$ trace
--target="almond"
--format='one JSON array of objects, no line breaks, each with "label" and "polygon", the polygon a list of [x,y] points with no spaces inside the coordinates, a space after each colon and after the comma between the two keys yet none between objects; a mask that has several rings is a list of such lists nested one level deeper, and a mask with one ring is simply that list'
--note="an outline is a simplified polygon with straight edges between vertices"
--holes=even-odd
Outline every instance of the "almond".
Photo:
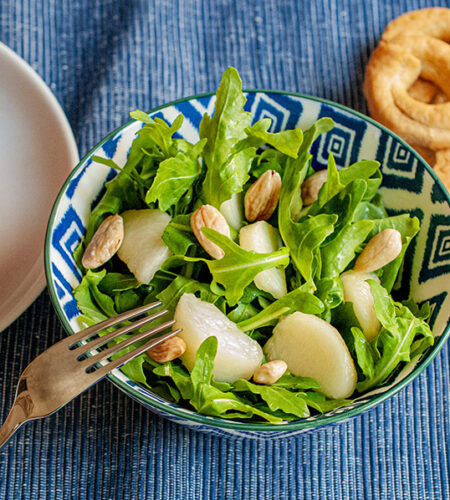
[{"label": "almond", "polygon": [[94,269],[102,265],[110,259],[118,250],[123,240],[124,234],[123,220],[121,216],[116,214],[108,217],[101,223],[84,252],[82,259],[82,265],[87,269]]},{"label": "almond", "polygon": [[318,194],[321,188],[327,179],[327,170],[320,170],[309,177],[302,183],[301,188],[301,193],[303,204],[306,206],[310,205],[315,202],[318,198]]},{"label": "almond", "polygon": [[184,341],[178,336],[174,336],[169,338],[163,342],[154,347],[147,351],[148,356],[157,362],[162,363],[168,362],[178,358],[186,351],[186,345]]},{"label": "almond", "polygon": [[203,205],[193,213],[190,219],[191,228],[199,243],[210,256],[217,259],[221,259],[224,255],[224,251],[218,246],[209,240],[202,232],[202,228],[210,228],[228,237],[231,237],[230,229],[226,220],[222,214],[214,207],[210,205]]},{"label": "almond", "polygon": [[402,247],[402,240],[400,232],[394,229],[390,228],[382,231],[370,239],[366,246],[358,257],[355,263],[354,268],[355,271],[371,272],[377,270],[391,262],[401,253]]},{"label": "almond", "polygon": [[250,187],[247,192],[244,199],[245,215],[248,221],[252,222],[255,221],[268,220],[273,213],[278,203],[281,187],[281,178],[277,171],[272,170],[268,170],[254,183]]},{"label": "almond", "polygon": [[270,385],[278,381],[283,375],[287,369],[287,365],[284,361],[280,360],[274,360],[266,363],[259,367],[255,372],[253,376],[253,380],[257,383],[266,385]]}]

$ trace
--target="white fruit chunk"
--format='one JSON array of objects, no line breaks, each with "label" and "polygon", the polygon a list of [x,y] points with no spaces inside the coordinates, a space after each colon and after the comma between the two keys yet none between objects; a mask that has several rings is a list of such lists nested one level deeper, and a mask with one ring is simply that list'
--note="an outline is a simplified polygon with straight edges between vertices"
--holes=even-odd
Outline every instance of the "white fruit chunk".
[{"label": "white fruit chunk", "polygon": [[274,329],[273,334],[264,347],[264,351],[268,360],[281,360],[285,361],[290,372],[295,375],[314,378],[320,385],[320,390],[329,397],[335,399],[348,397],[355,391],[357,376],[353,361],[345,343],[337,330],[327,322],[313,315],[296,312],[280,320]]},{"label": "white fruit chunk", "polygon": [[249,379],[261,364],[263,355],[260,345],[244,333],[213,304],[202,301],[192,294],[183,294],[176,307],[175,316],[176,323],[174,327],[183,329],[179,334],[186,344],[186,350],[180,359],[190,372],[193,368],[197,351],[204,340],[210,336],[216,336],[218,341],[217,353],[214,364],[214,378],[218,381],[232,383],[241,378]]},{"label": "white fruit chunk", "polygon": [[[268,223],[264,221],[260,221],[241,228],[239,235],[240,246],[246,250],[252,250],[259,253],[270,253],[279,249],[281,245],[281,240],[278,231]],[[259,289],[267,292],[277,299],[287,294],[285,274],[284,269],[272,268],[263,271],[256,275],[254,280],[255,284]]]},{"label": "white fruit chunk", "polygon": [[129,269],[134,275],[139,282],[147,284],[151,281],[154,275],[168,257],[170,252],[168,248],[162,240],[161,237],[171,218],[168,214],[157,209],[143,209],[141,210],[130,210],[126,211],[121,214],[124,225],[124,238],[118,253],[119,258],[126,263]]},{"label": "white fruit chunk", "polygon": [[220,207],[220,211],[225,218],[229,225],[237,231],[241,228],[243,221],[244,216],[243,213],[243,193],[234,193],[230,199],[222,203]]},{"label": "white fruit chunk", "polygon": [[370,290],[370,287],[366,280],[370,279],[379,282],[379,278],[375,274],[364,272],[348,271],[340,276],[343,284],[344,294],[344,301],[353,303],[354,312],[362,328],[364,335],[368,341],[373,340],[377,335],[381,327],[380,323],[375,314],[373,297]]}]

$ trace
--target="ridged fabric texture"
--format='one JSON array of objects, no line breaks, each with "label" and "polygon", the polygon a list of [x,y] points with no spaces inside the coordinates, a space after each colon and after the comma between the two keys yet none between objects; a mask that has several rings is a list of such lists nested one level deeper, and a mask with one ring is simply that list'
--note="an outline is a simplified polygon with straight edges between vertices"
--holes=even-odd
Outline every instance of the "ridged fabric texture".
[{"label": "ridged fabric texture", "polygon": [[[369,412],[346,423],[313,431],[290,439],[267,441],[220,438],[199,433],[158,418],[105,381],[101,382],[52,417],[26,425],[0,453],[0,499],[273,499],[450,499],[449,476],[450,435],[449,348],[447,344],[428,368],[412,384],[388,401]],[[361,2],[357,0],[321,0],[309,2],[294,0],[167,0],[163,1],[93,0],[3,0],[0,4],[0,40],[17,52],[39,73],[58,98],[74,130],[81,157],[112,129],[127,121],[130,109],[148,109],[184,96],[215,90],[224,69],[231,64],[239,70],[245,88],[267,88],[301,92],[332,100],[367,113],[362,88],[364,68],[386,24],[400,13],[440,3],[413,0]],[[65,336],[45,290],[33,305],[0,336],[0,417],[3,421],[11,405],[19,375],[26,365],[48,346]]]}]

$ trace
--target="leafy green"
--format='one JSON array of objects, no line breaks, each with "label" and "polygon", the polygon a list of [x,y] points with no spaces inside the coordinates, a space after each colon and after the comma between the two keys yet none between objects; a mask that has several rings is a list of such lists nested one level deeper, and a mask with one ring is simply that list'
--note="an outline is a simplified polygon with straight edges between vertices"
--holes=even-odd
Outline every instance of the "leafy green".
[{"label": "leafy green", "polygon": [[311,389],[319,389],[320,385],[313,379],[308,377],[293,376],[289,371],[286,371],[280,379],[273,384],[274,386],[281,387],[292,390],[304,389],[302,390]]},{"label": "leafy green", "polygon": [[173,381],[180,393],[183,399],[190,400],[193,396],[193,385],[189,373],[182,367],[178,365],[173,362],[168,362],[154,368],[153,371],[155,374],[164,377],[170,377]]},{"label": "leafy green", "polygon": [[374,225],[373,229],[370,235],[371,238],[385,229],[390,228],[398,230],[402,237],[402,250],[400,254],[396,259],[385,266],[376,274],[378,274],[382,285],[389,291],[391,291],[394,285],[404,258],[405,253],[413,237],[416,235],[420,228],[419,220],[415,217],[410,217],[409,214],[403,214],[373,221]]},{"label": "leafy green", "polygon": [[340,180],[340,176],[335,163],[334,156],[330,153],[327,164],[327,179],[319,191],[318,196],[317,204],[322,207],[326,202],[332,198],[342,190],[346,186]]},{"label": "leafy green", "polygon": [[249,391],[260,396],[267,404],[271,411],[281,410],[286,413],[294,415],[300,418],[308,417],[310,414],[308,407],[301,393],[294,393],[285,388],[273,385],[258,385],[242,379],[233,384],[234,389],[239,392],[245,391]]},{"label": "leafy green", "polygon": [[117,272],[109,272],[102,278],[98,285],[100,290],[105,293],[110,295],[116,292],[120,292],[136,288],[141,285],[132,274],[125,274]]},{"label": "leafy green", "polygon": [[100,291],[99,285],[106,275],[106,270],[102,270],[98,272],[88,270],[82,279],[81,283],[74,289],[73,293],[80,310],[87,318],[96,322],[101,322],[109,317],[117,315],[114,306],[114,301],[110,296]]},{"label": "leafy green", "polygon": [[169,286],[157,294],[156,298],[161,301],[165,309],[167,309],[172,316],[174,312],[179,299],[185,293],[198,293],[201,299],[208,302],[215,303],[220,297],[213,293],[208,285],[186,277],[179,275],[171,282]]},{"label": "leafy green", "polygon": [[368,280],[374,300],[375,313],[382,326],[378,335],[369,347],[362,342],[357,328],[352,328],[352,334],[357,336],[356,349],[357,361],[366,377],[357,384],[357,391],[363,392],[386,381],[401,362],[409,362],[411,358],[411,347],[414,340],[422,339],[422,349],[433,344],[433,336],[429,326],[423,319],[415,317],[408,307],[402,304],[394,302],[384,287],[372,280]]},{"label": "leafy green", "polygon": [[161,210],[166,211],[173,205],[175,205],[194,183],[201,173],[201,166],[198,160],[198,156],[204,146],[206,140],[202,140],[195,146],[196,154],[191,157],[181,152],[176,154],[176,156],[168,158],[160,163],[158,170],[151,187],[144,198],[147,204],[158,201],[158,206]]},{"label": "leafy green", "polygon": [[214,365],[214,361],[217,351],[217,338],[214,336],[210,336],[201,344],[197,352],[195,364],[191,373],[191,378],[193,389],[193,395],[190,401],[194,408],[199,412],[207,415],[211,415],[224,418],[251,418],[254,416],[258,416],[273,423],[282,422],[281,418],[277,417],[245,403],[241,400],[232,392],[225,392],[213,385],[212,378],[212,373]]},{"label": "leafy green", "polygon": [[322,277],[333,277],[338,275],[344,271],[354,258],[356,250],[366,239],[374,225],[373,221],[361,220],[362,221],[351,222],[345,225],[331,241],[321,249]]},{"label": "leafy green", "polygon": [[187,215],[179,215],[172,219],[166,227],[162,237],[162,239],[169,249],[174,255],[186,255],[190,247],[198,244],[197,240],[192,231],[190,223],[191,214]]},{"label": "leafy green", "polygon": [[311,156],[308,151],[313,141],[321,134],[333,127],[333,121],[324,118],[315,123],[304,135],[304,140],[300,148],[298,159],[288,159],[285,165],[279,202],[278,215],[278,224],[280,233],[285,245],[289,248],[293,262],[296,267],[306,281],[314,275],[314,264],[320,246],[327,237],[334,232],[334,224],[339,218],[335,215],[322,214],[312,217],[307,217],[304,221],[296,222],[292,219],[291,208],[295,197],[300,198],[300,186],[306,174]]},{"label": "leafy green", "polygon": [[286,155],[296,159],[303,139],[303,133],[301,129],[293,129],[272,133],[268,132],[271,123],[271,119],[264,119],[257,122],[250,127],[245,128],[245,132],[250,137],[258,140],[251,144],[257,147],[267,144]]},{"label": "leafy green", "polygon": [[[137,135],[148,140],[152,147],[151,151],[162,153],[163,157],[167,157],[176,156],[177,150],[176,141],[172,137],[175,132],[180,129],[184,119],[182,115],[178,115],[170,126],[163,120],[157,117],[153,119],[149,117],[145,122],[145,125],[138,131]],[[137,116],[135,111],[134,113],[130,113],[133,118]],[[139,119],[144,118],[143,114],[139,114]]]},{"label": "leafy green", "polygon": [[292,291],[275,301],[257,314],[248,319],[238,323],[239,328],[244,332],[264,326],[272,324],[282,316],[298,311],[311,314],[320,314],[324,309],[323,303],[317,297],[301,288]]},{"label": "leafy green", "polygon": [[283,247],[276,251],[268,254],[244,250],[229,238],[209,228],[203,228],[202,231],[208,239],[222,248],[226,254],[220,260],[211,260],[200,258],[193,258],[185,257],[186,261],[196,262],[201,261],[206,263],[213,278],[213,283],[223,285],[225,289],[224,294],[226,299],[231,306],[235,305],[242,296],[246,287],[252,282],[257,274],[264,270],[279,266],[285,267],[289,262],[289,253],[287,249]]},{"label": "leafy green", "polygon": [[250,125],[251,115],[243,110],[244,105],[246,100],[242,92],[242,84],[238,72],[233,68],[228,68],[223,75],[216,96],[215,110],[213,116],[204,115],[200,124],[199,131],[201,139],[208,139],[202,155],[206,165],[206,175],[202,187],[202,200],[207,203],[219,208],[221,203],[231,198],[233,193],[239,193],[248,178],[248,173],[257,148],[251,147],[236,152],[236,144],[246,136],[245,129]]},{"label": "leafy green", "polygon": [[110,181],[105,184],[105,192],[100,201],[90,214],[84,243],[88,244],[103,220],[109,215],[116,214],[129,209],[136,209],[141,208],[143,204],[141,200],[141,196],[138,184],[131,178],[127,175],[127,171],[125,166],[123,171]]}]

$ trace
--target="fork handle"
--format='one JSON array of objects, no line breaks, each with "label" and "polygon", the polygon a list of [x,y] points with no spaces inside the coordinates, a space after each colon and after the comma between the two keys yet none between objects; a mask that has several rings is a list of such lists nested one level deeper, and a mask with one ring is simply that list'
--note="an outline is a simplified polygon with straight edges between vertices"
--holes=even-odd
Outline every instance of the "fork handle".
[{"label": "fork handle", "polygon": [[20,405],[15,402],[2,426],[0,428],[0,449],[19,428],[22,424],[28,420],[25,409]]}]

